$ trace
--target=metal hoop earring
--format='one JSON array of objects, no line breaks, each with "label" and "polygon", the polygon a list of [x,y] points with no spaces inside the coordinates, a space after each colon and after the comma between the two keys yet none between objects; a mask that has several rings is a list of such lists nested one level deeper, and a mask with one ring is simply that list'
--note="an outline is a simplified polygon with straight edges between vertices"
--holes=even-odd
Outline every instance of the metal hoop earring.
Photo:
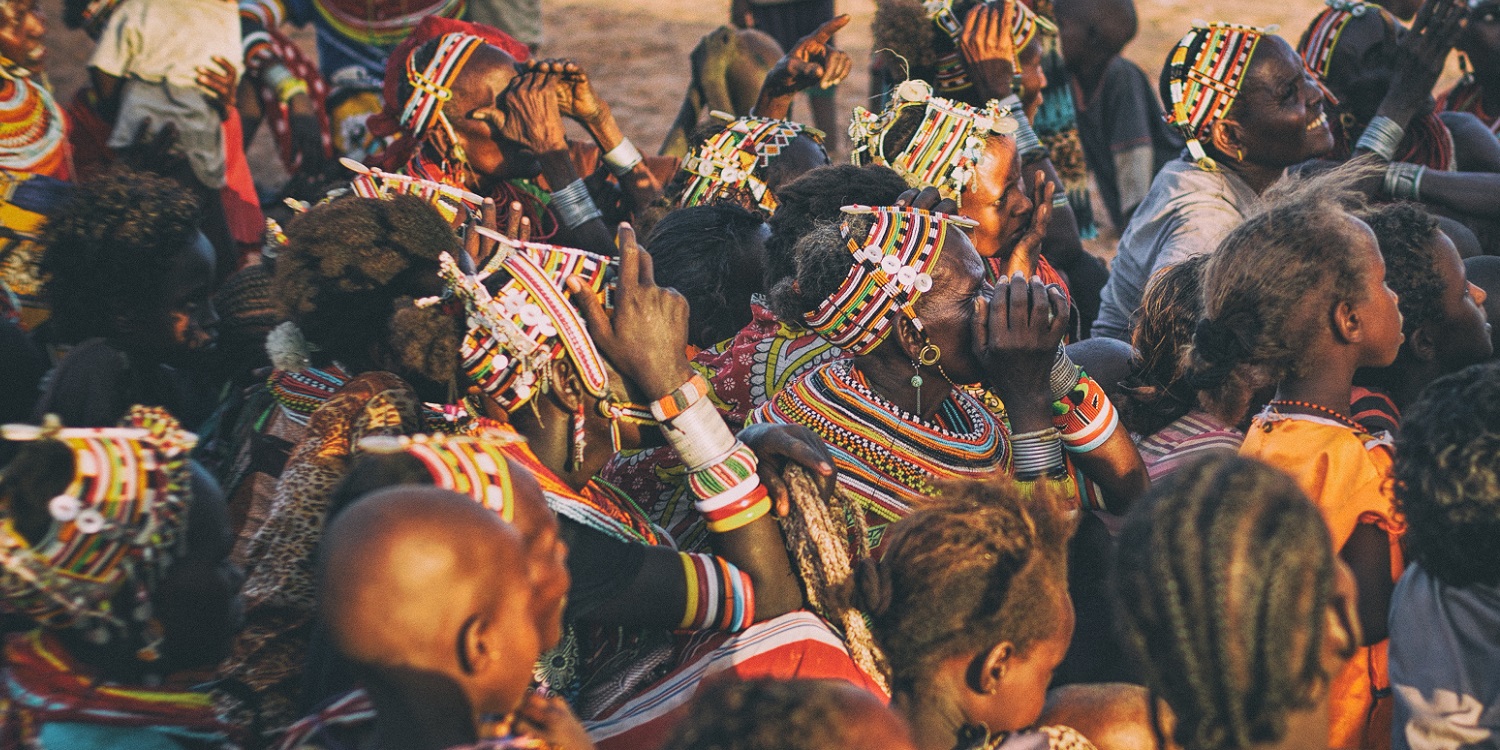
[{"label": "metal hoop earring", "polygon": [[937,346],[927,342],[919,352],[918,357],[919,363],[923,366],[933,366],[938,362],[941,356],[941,349]]}]

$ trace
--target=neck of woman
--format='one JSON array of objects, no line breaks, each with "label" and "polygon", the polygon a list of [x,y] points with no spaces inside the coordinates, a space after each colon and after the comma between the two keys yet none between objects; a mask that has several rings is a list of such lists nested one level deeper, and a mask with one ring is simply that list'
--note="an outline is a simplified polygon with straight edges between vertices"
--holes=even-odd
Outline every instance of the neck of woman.
[{"label": "neck of woman", "polygon": [[[953,385],[938,373],[930,372],[931,368],[919,368],[897,356],[887,355],[883,348],[879,351],[856,358],[852,366],[864,377],[872,392],[909,414],[916,415],[925,423],[929,423],[952,391]],[[922,385],[919,389],[913,385],[913,375],[920,375]]]},{"label": "neck of woman", "polygon": [[923,689],[914,686],[898,687],[894,689],[890,706],[908,722],[919,750],[953,750],[958,742],[959,734],[965,723],[962,711],[955,701],[943,695],[943,690],[933,685]]},{"label": "neck of woman", "polygon": [[528,442],[529,446],[540,462],[571,488],[581,490],[602,468],[612,453],[612,444],[608,421],[591,412],[590,404],[585,404],[585,449],[582,461],[574,466],[574,424],[576,412],[567,411],[554,393],[538,394],[527,404],[510,415],[511,424]]},{"label": "neck of woman", "polygon": [[430,690],[396,684],[383,684],[379,681],[371,681],[367,688],[376,708],[373,747],[379,750],[436,750],[475,743],[478,739],[475,717],[461,693],[454,687],[438,690],[436,696]]},{"label": "neck of woman", "polygon": [[1239,160],[1232,159],[1224,155],[1219,155],[1216,159],[1222,168],[1235,174],[1243,181],[1258,195],[1264,193],[1269,187],[1280,179],[1286,168],[1269,167]]}]

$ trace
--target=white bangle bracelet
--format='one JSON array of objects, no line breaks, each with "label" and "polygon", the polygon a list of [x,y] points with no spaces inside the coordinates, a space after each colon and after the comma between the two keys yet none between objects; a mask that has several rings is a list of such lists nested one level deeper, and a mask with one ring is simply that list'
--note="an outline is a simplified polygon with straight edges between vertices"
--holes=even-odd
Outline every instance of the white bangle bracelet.
[{"label": "white bangle bracelet", "polygon": [[629,139],[625,138],[614,148],[604,154],[603,160],[611,172],[617,177],[623,178],[642,162],[644,157]]}]

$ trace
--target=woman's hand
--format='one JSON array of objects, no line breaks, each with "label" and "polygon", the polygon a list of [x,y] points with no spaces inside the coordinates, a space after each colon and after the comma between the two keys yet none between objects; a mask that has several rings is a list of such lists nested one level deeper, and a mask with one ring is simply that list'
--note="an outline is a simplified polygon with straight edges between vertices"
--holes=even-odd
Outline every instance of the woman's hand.
[{"label": "woman's hand", "polygon": [[996,285],[990,298],[976,300],[973,347],[987,375],[987,384],[1004,402],[1011,416],[1014,432],[1026,432],[1050,426],[1050,375],[1058,346],[1067,330],[1070,310],[1062,290],[1055,285],[1044,284],[1038,277],[1016,274]]},{"label": "woman's hand", "polygon": [[565,150],[567,145],[557,91],[558,87],[555,75],[538,72],[529,72],[516,77],[503,96],[506,115],[501,126],[502,136],[538,154]]},{"label": "woman's hand", "polygon": [[930,186],[921,188],[911,188],[902,193],[896,200],[893,205],[898,208],[908,207],[940,213],[957,214],[959,209],[957,203],[951,199],[943,198],[936,188]]},{"label": "woman's hand", "polygon": [[1005,272],[1012,275],[1018,272],[1028,277],[1036,273],[1042,253],[1042,245],[1048,233],[1052,216],[1052,202],[1056,188],[1055,184],[1046,179],[1044,171],[1038,170],[1034,190],[1032,215],[1027,230],[1009,253],[1009,260]]},{"label": "woman's hand", "polygon": [[210,102],[220,115],[221,119],[228,119],[229,111],[236,106],[236,93],[238,82],[237,72],[232,62],[226,58],[215,55],[212,59],[217,67],[201,66],[196,69],[197,76],[196,81],[199,87],[209,98]]},{"label": "woman's hand", "polygon": [[775,516],[784,517],[790,513],[791,500],[784,474],[789,465],[798,465],[805,469],[818,485],[819,495],[825,500],[831,498],[836,488],[837,473],[831,455],[822,439],[805,426],[761,423],[747,426],[737,435],[738,439],[754,451],[758,460],[758,476],[773,502]]},{"label": "woman's hand", "polygon": [[594,125],[610,114],[607,104],[597,97],[583,68],[574,61],[565,59],[538,60],[526,62],[526,72],[550,76],[556,81],[555,91],[559,110],[561,115],[575,120],[586,126]]},{"label": "woman's hand", "polygon": [[593,750],[594,746],[580,721],[572,712],[565,701],[557,697],[544,697],[531,692],[516,712],[512,729],[514,733],[541,740],[551,747],[561,750]]},{"label": "woman's hand", "polygon": [[1014,65],[1017,53],[1010,30],[1014,20],[1014,3],[1020,0],[1004,0],[1002,8],[989,3],[978,4],[967,14],[959,41],[959,48],[969,77],[977,88],[991,98],[1003,100],[1012,94],[1012,80],[1016,71]]},{"label": "woman's hand", "polygon": [[686,356],[689,309],[686,299],[674,289],[660,287],[655,284],[652,257],[638,247],[633,229],[627,223],[619,226],[618,245],[620,249],[619,286],[612,318],[603,310],[595,296],[579,277],[569,277],[567,284],[599,350],[623,376],[638,386],[646,397],[654,401],[667,395],[689,380],[692,375]]},{"label": "woman's hand", "polygon": [[1467,12],[1467,0],[1428,0],[1422,6],[1410,29],[1403,35],[1398,49],[1399,65],[1377,114],[1388,117],[1403,127],[1407,127],[1410,120],[1430,98],[1432,91],[1443,71],[1448,55],[1461,31]]},{"label": "woman's hand", "polygon": [[852,69],[852,61],[849,55],[831,44],[834,34],[849,23],[851,17],[845,13],[825,23],[811,34],[803,38],[777,62],[765,77],[753,113],[762,117],[785,118],[790,110],[792,97],[798,92],[816,86],[826,89],[839,84],[847,77]]}]

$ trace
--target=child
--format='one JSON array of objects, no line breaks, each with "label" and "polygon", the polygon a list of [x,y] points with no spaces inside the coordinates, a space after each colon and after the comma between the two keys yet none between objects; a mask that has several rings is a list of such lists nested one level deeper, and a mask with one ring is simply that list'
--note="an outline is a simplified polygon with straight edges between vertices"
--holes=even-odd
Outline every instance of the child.
[{"label": "child", "polygon": [[[437,488],[395,487],[368,495],[345,510],[327,528],[318,566],[320,609],[338,652],[354,664],[365,690],[338,698],[324,711],[290,727],[280,748],[367,747],[382,750],[433,750],[472,745],[485,736],[486,717],[504,717],[504,724],[570,750],[593,750],[582,728],[559,700],[526,696],[537,657],[558,642],[567,574],[559,586],[544,585],[526,555],[527,540],[498,513],[464,496]],[[506,462],[513,495],[527,492],[532,503],[541,503],[541,488],[523,468]],[[558,568],[565,550],[559,545],[550,562]],[[501,506],[517,502],[513,496],[496,499]]]},{"label": "child", "polygon": [[1249,427],[1240,455],[1258,458],[1291,474],[1325,515],[1335,548],[1352,569],[1359,583],[1360,617],[1366,646],[1332,684],[1332,747],[1384,747],[1389,730],[1389,700],[1380,700],[1385,684],[1386,606],[1394,581],[1404,567],[1399,542],[1402,522],[1392,506],[1385,479],[1391,460],[1389,440],[1371,436],[1350,415],[1354,372],[1361,367],[1386,367],[1395,360],[1403,339],[1396,294],[1385,284],[1385,267],[1374,233],[1344,207],[1355,205],[1344,186],[1349,179],[1346,169],[1280,189],[1258,214],[1228,234],[1205,268],[1203,283],[1204,318],[1197,327],[1192,355],[1194,378],[1257,379],[1278,384],[1275,397]]},{"label": "child", "polygon": [[203,671],[222,658],[239,620],[239,571],[227,563],[230,537],[223,499],[209,476],[186,459],[195,439],[162,412],[136,407],[127,419],[130,429],[67,429],[6,426],[3,436],[21,445],[19,456],[0,472],[0,497],[6,509],[0,522],[0,612],[26,622],[29,632],[13,632],[5,642],[6,747],[91,748],[119,747],[190,750],[238,747],[236,731],[217,717],[210,696],[189,686],[203,682]]},{"label": "child", "polygon": [[44,291],[52,312],[50,342],[75,346],[55,371],[34,415],[57,413],[71,426],[104,427],[114,425],[132,404],[162,406],[186,423],[195,424],[209,412],[188,379],[197,354],[212,347],[217,316],[210,300],[216,276],[214,252],[199,227],[199,209],[192,196],[176,182],[158,176],[119,169],[95,181],[82,184],[48,224],[42,241],[47,250],[40,267],[48,277]]},{"label": "child", "polygon": [[[1485,293],[1484,309],[1486,313],[1487,320],[1500,319],[1500,256],[1477,256],[1464,260],[1465,274],[1472,284]],[[1500,352],[1500,335],[1497,335],[1497,329],[1491,324],[1492,351]]]},{"label": "child", "polygon": [[1404,203],[1381,207],[1363,216],[1380,241],[1391,287],[1399,294],[1405,341],[1395,362],[1389,367],[1361,371],[1357,376],[1356,400],[1353,408],[1355,420],[1374,433],[1384,430],[1395,434],[1402,410],[1434,379],[1492,357],[1491,326],[1483,306],[1487,298],[1486,292],[1466,279],[1464,264],[1453,242],[1440,230],[1437,220],[1416,204]]},{"label": "child", "polygon": [[1396,502],[1410,525],[1405,539],[1412,561],[1391,599],[1390,673],[1395,692],[1394,749],[1492,744],[1500,728],[1500,653],[1495,636],[1500,630],[1500,425],[1500,366],[1488,363],[1434,381],[1407,411],[1393,469]]},{"label": "child", "polygon": [[727,683],[710,688],[695,699],[690,717],[664,745],[669,750],[863,750],[870,747],[886,750],[916,750],[905,722],[884,705],[878,697],[853,686],[834,681],[762,679],[740,683]]}]

